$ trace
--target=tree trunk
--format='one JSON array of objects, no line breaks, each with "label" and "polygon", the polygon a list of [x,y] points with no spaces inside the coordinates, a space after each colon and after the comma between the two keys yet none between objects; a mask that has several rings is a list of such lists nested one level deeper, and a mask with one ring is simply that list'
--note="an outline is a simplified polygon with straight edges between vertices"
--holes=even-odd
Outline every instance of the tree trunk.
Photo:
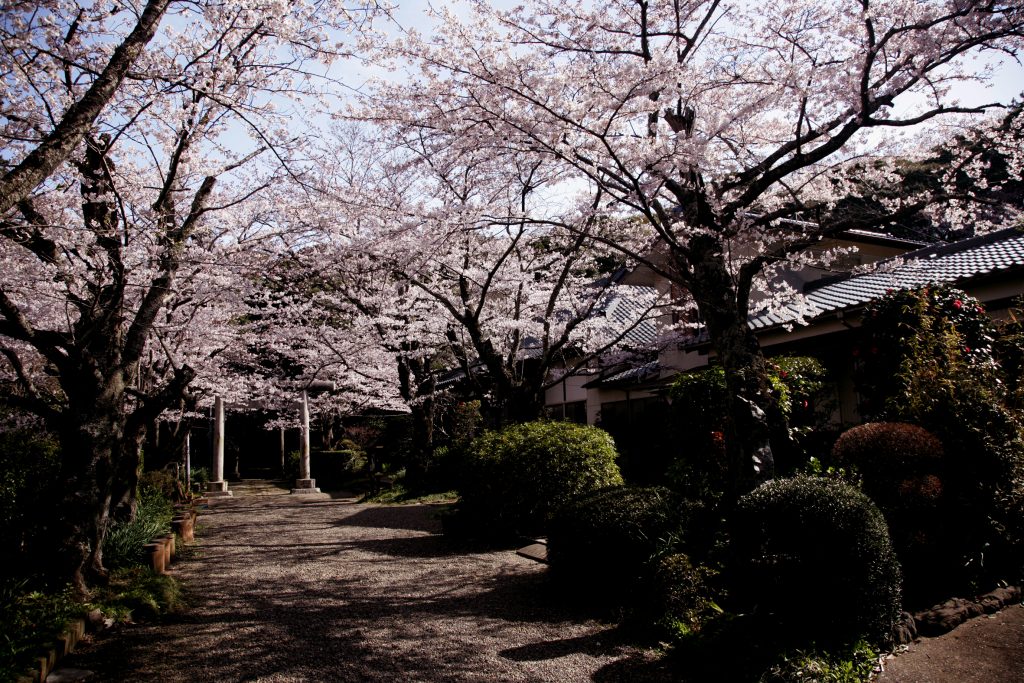
[{"label": "tree trunk", "polygon": [[727,465],[731,490],[725,493],[732,501],[747,491],[774,476],[774,460],[770,437],[772,433],[770,415],[777,415],[776,401],[770,389],[766,363],[755,335],[748,325],[746,295],[739,296],[723,255],[726,251],[715,237],[694,239],[691,243],[690,262],[693,274],[692,280],[684,283],[695,299],[714,348],[723,367],[730,400],[726,437]]},{"label": "tree trunk", "polygon": [[63,428],[58,432],[62,451],[61,489],[64,493],[59,524],[55,530],[54,540],[61,544],[58,553],[58,567],[62,576],[71,580],[79,596],[88,596],[88,584],[104,584],[108,575],[103,565],[102,546],[108,524],[116,455],[122,435],[123,415],[120,411],[98,405],[88,411],[71,411],[65,418]]}]

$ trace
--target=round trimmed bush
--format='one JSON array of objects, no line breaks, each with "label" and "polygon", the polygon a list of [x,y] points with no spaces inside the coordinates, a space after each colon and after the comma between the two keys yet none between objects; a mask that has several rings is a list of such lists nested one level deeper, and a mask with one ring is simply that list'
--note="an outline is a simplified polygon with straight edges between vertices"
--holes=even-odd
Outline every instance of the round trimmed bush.
[{"label": "round trimmed bush", "polygon": [[544,533],[551,516],[572,499],[608,487],[622,484],[622,478],[616,463],[617,453],[611,436],[595,427],[563,422],[538,421],[510,426],[499,431],[488,432],[474,440],[468,449],[462,480],[458,489],[461,498],[460,517],[476,530],[495,535]]},{"label": "round trimmed bush", "polygon": [[553,577],[574,591],[596,601],[616,605],[633,596],[653,575],[652,558],[684,543],[689,521],[703,511],[697,504],[684,503],[670,490],[660,487],[630,487],[623,486],[603,490],[566,505],[551,521],[548,539],[548,559]]},{"label": "round trimmed bush", "polygon": [[732,583],[733,592],[745,607],[754,607],[759,613],[772,615],[773,621],[795,638],[837,642],[865,637],[879,642],[887,638],[901,608],[901,572],[882,513],[866,495],[850,485],[837,480],[802,476],[768,482],[739,499],[733,518],[734,579]]},{"label": "round trimmed bush", "polygon": [[[843,433],[834,444],[832,455],[837,464],[854,466],[863,478],[865,492],[885,511],[904,505],[917,506],[920,501],[911,501],[908,495],[916,490],[910,483],[938,477],[940,490],[943,447],[939,439],[924,428],[907,423],[889,422],[877,422],[856,426]],[[919,487],[924,501],[930,501],[938,495],[934,483],[931,487]]]}]

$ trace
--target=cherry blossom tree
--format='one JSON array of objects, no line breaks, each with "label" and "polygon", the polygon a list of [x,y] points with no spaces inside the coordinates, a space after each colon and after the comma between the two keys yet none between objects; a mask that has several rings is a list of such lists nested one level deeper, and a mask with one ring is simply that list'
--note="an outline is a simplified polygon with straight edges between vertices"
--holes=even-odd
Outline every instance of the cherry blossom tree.
[{"label": "cherry blossom tree", "polygon": [[[945,120],[963,121],[1001,105],[961,105],[952,86],[968,81],[983,82],[990,74],[970,61],[987,53],[1014,60],[1020,52],[1024,12],[1019,3],[984,0],[864,0],[858,1],[784,0],[770,4],[722,0],[533,1],[507,11],[479,0],[466,20],[444,8],[437,13],[435,33],[427,38],[412,30],[380,51],[394,68],[409,63],[408,80],[378,85],[369,116],[455,147],[545,158],[562,166],[567,188],[585,187],[579,214],[617,218],[628,240],[611,234],[606,241],[691,293],[734,397],[731,411],[730,468],[738,490],[772,474],[771,421],[780,420],[766,378],[764,359],[747,321],[752,295],[772,267],[795,258],[822,237],[861,225],[831,211],[848,192],[847,169],[858,162],[863,173],[888,174],[886,165],[865,162],[915,154],[931,145],[911,144],[911,134]],[[890,207],[890,213],[917,211],[934,199],[902,198]],[[646,230],[648,249],[635,250],[633,231],[639,221]]]},{"label": "cherry blossom tree", "polygon": [[10,170],[4,177],[0,226],[0,349],[6,362],[0,368],[9,404],[41,416],[58,435],[62,448],[60,528],[53,530],[60,547],[59,570],[85,594],[88,583],[105,579],[101,548],[109,514],[130,505],[141,440],[147,426],[169,407],[176,406],[199,372],[216,369],[231,338],[224,325],[239,313],[251,272],[270,249],[277,228],[252,211],[253,203],[302,166],[297,160],[304,142],[291,126],[292,106],[315,107],[323,66],[339,56],[338,32],[358,27],[373,8],[369,3],[295,2],[248,3],[152,2],[136,16],[131,5],[98,3],[82,10],[77,3],[53,2],[37,9],[15,8],[5,16],[5,53],[3,156]]}]

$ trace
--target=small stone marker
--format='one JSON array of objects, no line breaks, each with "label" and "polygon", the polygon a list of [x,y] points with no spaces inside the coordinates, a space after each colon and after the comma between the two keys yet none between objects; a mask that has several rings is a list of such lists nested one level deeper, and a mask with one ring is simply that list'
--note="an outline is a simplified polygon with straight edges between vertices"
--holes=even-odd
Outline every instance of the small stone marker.
[{"label": "small stone marker", "polygon": [[545,541],[538,540],[538,541],[517,550],[517,554],[523,557],[543,563],[547,564],[547,545]]}]

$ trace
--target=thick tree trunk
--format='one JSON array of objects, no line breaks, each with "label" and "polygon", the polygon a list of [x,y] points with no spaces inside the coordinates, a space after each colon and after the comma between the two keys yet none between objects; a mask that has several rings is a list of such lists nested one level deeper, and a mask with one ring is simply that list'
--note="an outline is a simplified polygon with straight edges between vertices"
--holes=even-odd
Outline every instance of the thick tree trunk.
[{"label": "thick tree trunk", "polygon": [[715,350],[724,370],[730,401],[726,439],[730,488],[726,493],[732,501],[758,484],[774,477],[774,458],[771,443],[771,415],[778,413],[768,380],[767,366],[756,337],[748,325],[746,295],[739,296],[726,264],[722,245],[714,237],[692,240],[690,260],[693,274],[692,281],[685,284],[695,299]]},{"label": "thick tree trunk", "polygon": [[88,411],[71,410],[65,417],[63,427],[59,432],[62,454],[61,488],[65,495],[60,503],[61,514],[53,539],[60,544],[58,552],[58,568],[62,576],[71,580],[77,593],[82,596],[88,595],[88,585],[105,583],[107,576],[102,557],[102,545],[109,519],[110,496],[123,425],[123,412],[110,406],[96,406]]},{"label": "thick tree trunk", "polygon": [[412,422],[412,443],[406,468],[406,475],[409,485],[414,488],[425,485],[428,481],[430,465],[434,454],[434,435],[435,404],[433,396],[435,384],[428,360],[402,355],[399,359],[400,394],[410,407]]}]

